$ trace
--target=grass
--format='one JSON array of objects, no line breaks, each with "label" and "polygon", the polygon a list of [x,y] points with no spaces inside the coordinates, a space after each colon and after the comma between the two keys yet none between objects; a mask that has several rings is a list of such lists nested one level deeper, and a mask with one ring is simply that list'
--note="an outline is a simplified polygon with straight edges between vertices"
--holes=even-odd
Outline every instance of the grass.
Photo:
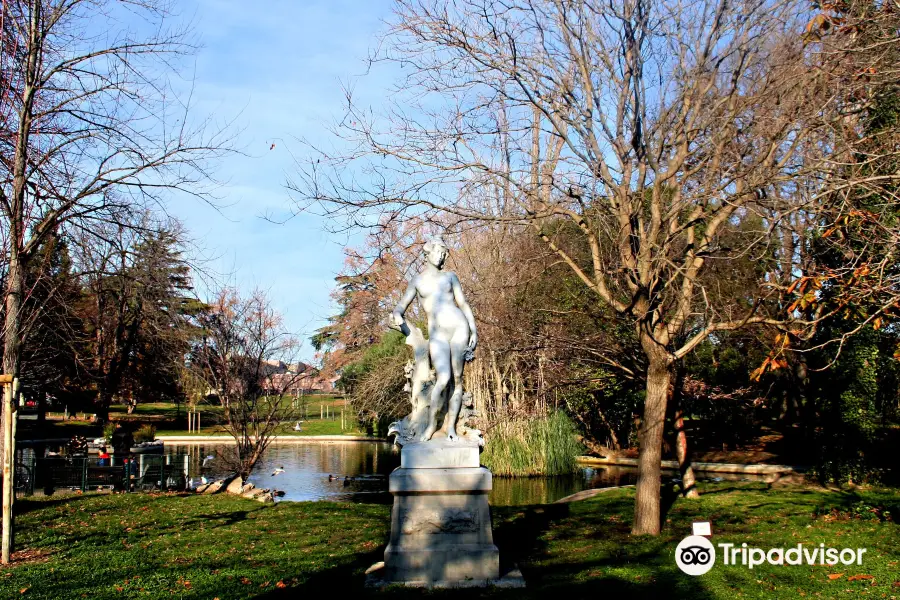
[{"label": "grass", "polygon": [[[284,423],[277,432],[277,436],[297,436],[336,435],[365,435],[364,431],[360,430],[355,423],[345,422],[343,431],[341,427],[340,416],[335,420],[319,420],[318,416],[313,420],[305,420],[302,424],[302,430],[298,432],[293,430],[294,422]],[[167,429],[157,431],[157,436],[182,436],[197,435],[201,436],[218,435],[229,435],[220,425],[203,426],[199,431],[191,432],[184,430]]]},{"label": "grass", "polygon": [[487,467],[497,476],[523,476],[556,475],[570,473],[575,470],[575,458],[583,452],[583,446],[577,441],[575,428],[569,417],[561,411],[557,411],[543,418],[524,420],[514,420],[502,421],[485,434],[486,444],[481,459],[483,465]]},{"label": "grass", "polygon": [[[633,499],[632,490],[614,490],[575,504],[493,509],[495,538],[503,563],[517,562],[529,586],[524,590],[480,590],[433,592],[435,596],[506,598],[688,598],[692,600],[750,598],[877,598],[897,596],[900,585],[900,532],[895,524],[870,509],[899,503],[897,490],[832,492],[816,489],[770,489],[764,484],[717,484],[704,487],[704,496],[698,501],[677,500],[669,507],[662,536],[636,538],[628,535]],[[281,503],[272,507],[229,496],[123,495],[86,495],[73,498],[19,501],[17,546],[29,559],[0,571],[0,597],[55,599],[157,598],[212,599],[313,597],[317,594],[386,597],[420,597],[420,591],[391,589],[375,594],[363,589],[364,569],[382,559],[391,514],[388,506],[340,503]],[[718,562],[711,572],[695,579],[681,573],[674,564],[674,547],[697,519],[711,519],[715,541],[742,542],[763,548],[795,546],[799,544],[868,548],[862,567],[791,566],[727,567]],[[857,575],[872,575],[872,579],[850,579]]]},{"label": "grass", "polygon": [[[188,432],[186,426],[186,408],[173,403],[155,402],[136,405],[133,415],[127,415],[124,406],[115,405],[110,408],[110,416],[114,419],[126,419],[135,426],[147,422],[158,423],[156,436],[210,435],[222,435],[227,433],[215,422],[220,420],[222,411],[220,406],[201,405],[200,409],[203,427],[197,432]],[[336,435],[365,435],[351,415],[344,398],[317,394],[304,397],[298,411],[304,414],[298,418],[304,421],[302,432],[293,431],[294,421],[286,422],[277,434],[287,436]],[[23,438],[67,438],[76,434],[94,438],[102,435],[102,427],[83,421],[62,421],[50,420],[40,430],[29,424],[21,426]],[[344,428],[341,427],[341,414],[344,410]],[[184,428],[177,428],[177,419]]]}]

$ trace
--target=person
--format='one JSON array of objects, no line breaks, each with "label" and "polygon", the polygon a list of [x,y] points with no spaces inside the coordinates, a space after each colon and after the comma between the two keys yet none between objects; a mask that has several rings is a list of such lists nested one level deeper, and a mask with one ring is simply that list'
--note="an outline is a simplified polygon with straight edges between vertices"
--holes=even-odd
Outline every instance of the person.
[{"label": "person", "polygon": [[446,389],[452,384],[452,394],[446,403],[448,414],[445,424],[448,439],[455,442],[458,438],[456,424],[461,407],[463,391],[463,370],[465,362],[472,358],[477,342],[477,334],[473,312],[465,298],[458,278],[455,273],[442,270],[448,254],[447,247],[439,237],[427,242],[423,247],[426,258],[426,264],[423,270],[411,280],[407,289],[391,316],[391,325],[403,331],[409,331],[403,315],[417,294],[428,321],[428,352],[436,378],[430,397],[429,412],[429,423],[423,435],[422,440],[430,440],[437,429],[437,416],[440,409],[445,405],[444,398]]},{"label": "person", "polygon": [[98,461],[97,466],[110,466],[110,455],[107,451],[106,446],[102,446],[98,457]]}]

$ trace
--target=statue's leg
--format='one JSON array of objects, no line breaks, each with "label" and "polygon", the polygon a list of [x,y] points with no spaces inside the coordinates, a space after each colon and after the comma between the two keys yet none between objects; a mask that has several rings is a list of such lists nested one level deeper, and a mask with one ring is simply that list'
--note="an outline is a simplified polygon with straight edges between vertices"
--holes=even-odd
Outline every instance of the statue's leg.
[{"label": "statue's leg", "polygon": [[428,426],[423,434],[422,439],[426,441],[431,439],[437,428],[437,417],[444,404],[444,392],[451,379],[452,373],[450,362],[451,357],[450,346],[446,341],[432,338],[429,342],[429,347],[431,362],[436,374],[435,383],[431,392]]},{"label": "statue's leg", "polygon": [[450,344],[450,358],[453,377],[453,392],[448,404],[448,439],[455,441],[458,437],[456,426],[461,407],[463,391],[463,372],[465,361],[465,353],[467,348],[469,335],[468,328],[460,328],[452,338]]}]

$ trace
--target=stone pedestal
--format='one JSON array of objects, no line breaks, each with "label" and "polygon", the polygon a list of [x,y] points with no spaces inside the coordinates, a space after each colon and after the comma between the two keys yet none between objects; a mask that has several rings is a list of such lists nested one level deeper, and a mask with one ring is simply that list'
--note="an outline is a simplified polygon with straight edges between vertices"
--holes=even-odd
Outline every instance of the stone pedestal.
[{"label": "stone pedestal", "polygon": [[477,444],[453,443],[440,440],[407,444],[401,451],[401,466],[390,475],[389,488],[394,497],[390,540],[386,550],[382,578],[385,583],[437,586],[495,585],[500,581],[499,552],[493,542],[488,494],[492,487],[491,471],[479,466],[479,448]]}]

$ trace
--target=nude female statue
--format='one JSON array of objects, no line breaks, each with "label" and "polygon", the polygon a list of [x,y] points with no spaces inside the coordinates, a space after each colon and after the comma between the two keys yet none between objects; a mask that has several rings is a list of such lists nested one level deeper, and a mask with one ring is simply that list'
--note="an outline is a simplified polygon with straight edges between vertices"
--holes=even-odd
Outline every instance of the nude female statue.
[{"label": "nude female statue", "polygon": [[452,380],[453,390],[448,403],[447,437],[451,442],[458,439],[456,424],[461,407],[463,391],[462,382],[464,364],[471,356],[477,344],[477,334],[473,313],[463,294],[459,281],[455,273],[441,271],[449,250],[439,238],[426,243],[423,248],[427,261],[425,268],[411,280],[407,289],[391,316],[391,325],[409,331],[403,315],[417,294],[428,319],[428,348],[432,366],[436,374],[436,380],[431,393],[429,408],[429,424],[421,439],[429,441],[437,429],[437,415],[444,402],[445,391]]}]

